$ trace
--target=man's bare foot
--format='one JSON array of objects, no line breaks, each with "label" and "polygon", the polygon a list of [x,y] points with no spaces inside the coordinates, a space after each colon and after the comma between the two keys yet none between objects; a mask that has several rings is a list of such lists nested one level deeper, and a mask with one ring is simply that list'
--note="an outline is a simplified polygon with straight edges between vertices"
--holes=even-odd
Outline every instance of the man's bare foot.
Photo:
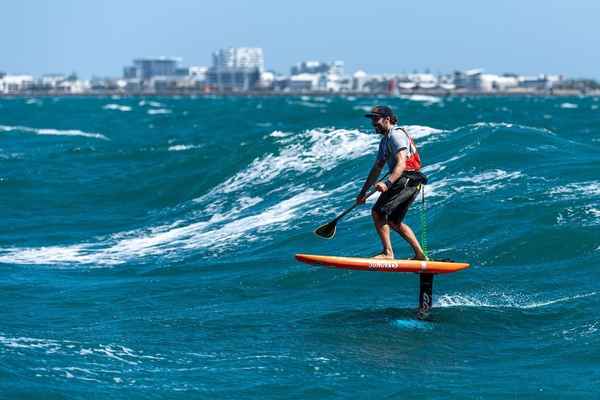
[{"label": "man's bare foot", "polygon": [[371,258],[378,259],[393,259],[394,257],[393,253],[385,253],[385,252],[374,256]]},{"label": "man's bare foot", "polygon": [[425,254],[421,253],[422,254],[417,254],[412,258],[411,258],[412,260],[429,261],[428,257]]}]

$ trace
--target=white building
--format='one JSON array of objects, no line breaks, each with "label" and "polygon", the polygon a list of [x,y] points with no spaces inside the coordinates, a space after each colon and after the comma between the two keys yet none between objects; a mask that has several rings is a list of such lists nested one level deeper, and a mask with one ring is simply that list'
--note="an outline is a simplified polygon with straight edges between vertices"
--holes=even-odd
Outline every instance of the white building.
[{"label": "white building", "polygon": [[527,89],[538,90],[547,90],[551,88],[562,80],[562,77],[558,75],[542,75],[536,76],[518,76],[519,83],[519,87]]},{"label": "white building", "polygon": [[516,76],[502,76],[491,74],[481,74],[479,84],[479,90],[486,92],[499,91],[505,91],[512,88],[518,87],[519,81]]},{"label": "white building", "polygon": [[208,68],[209,67],[199,66],[193,66],[189,67],[189,76],[193,78],[198,81],[203,82],[207,80]]},{"label": "white building", "polygon": [[133,60],[133,66],[124,67],[124,79],[139,79],[145,81],[150,80],[155,77],[164,77],[177,76],[180,68],[181,58],[171,57],[160,57],[156,58],[141,58]]},{"label": "white building", "polygon": [[28,89],[33,85],[34,81],[33,77],[28,75],[6,75],[0,79],[0,93],[7,94],[15,94]]},{"label": "white building", "polygon": [[264,70],[264,57],[262,48],[250,48],[246,47],[236,48],[231,47],[231,48],[222,49],[214,53],[213,54],[213,67],[221,70],[234,69],[257,69]]},{"label": "white building", "polygon": [[308,91],[318,90],[320,85],[321,78],[321,74],[314,74],[305,73],[293,75],[289,78],[288,85],[289,90],[293,92]]},{"label": "white building", "polygon": [[360,92],[365,91],[366,91],[365,84],[368,80],[368,76],[366,72],[362,70],[359,70],[354,73],[353,78],[352,86],[352,90]]},{"label": "white building", "polygon": [[314,61],[303,61],[297,64],[291,68],[291,75],[306,74],[332,74],[340,76],[344,76],[344,62],[339,60],[329,63],[321,61]]},{"label": "white building", "polygon": [[213,65],[208,71],[207,75],[209,84],[220,91],[245,91],[253,89],[258,85],[261,75],[264,70],[264,57],[262,48],[254,48],[242,47],[240,48],[233,48],[221,49],[213,54]]}]

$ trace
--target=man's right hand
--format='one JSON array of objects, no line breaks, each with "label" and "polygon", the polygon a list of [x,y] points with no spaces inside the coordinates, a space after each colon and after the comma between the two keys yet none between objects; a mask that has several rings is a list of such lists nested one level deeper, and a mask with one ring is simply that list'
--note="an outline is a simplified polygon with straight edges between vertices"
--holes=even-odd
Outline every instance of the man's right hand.
[{"label": "man's right hand", "polygon": [[356,204],[364,204],[366,201],[366,196],[362,193],[358,195],[356,199]]}]

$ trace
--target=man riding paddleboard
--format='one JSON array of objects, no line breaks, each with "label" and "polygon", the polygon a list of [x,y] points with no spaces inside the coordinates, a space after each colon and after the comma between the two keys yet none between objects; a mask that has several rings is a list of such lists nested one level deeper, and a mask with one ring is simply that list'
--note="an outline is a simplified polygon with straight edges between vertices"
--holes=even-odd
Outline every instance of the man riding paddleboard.
[{"label": "man riding paddleboard", "polygon": [[[372,209],[372,217],[383,247],[382,252],[373,258],[394,259],[394,253],[390,237],[390,227],[401,235],[410,245],[414,251],[414,259],[421,260],[427,260],[426,255],[412,230],[403,220],[410,206],[428,179],[420,172],[421,164],[420,156],[412,139],[406,130],[396,125],[398,120],[389,106],[375,106],[365,117],[370,118],[375,131],[382,136],[380,143],[376,160],[356,200],[359,205],[365,203],[367,190],[375,183],[376,190],[382,193]],[[387,162],[390,174],[387,179],[376,183],[382,169]]]}]

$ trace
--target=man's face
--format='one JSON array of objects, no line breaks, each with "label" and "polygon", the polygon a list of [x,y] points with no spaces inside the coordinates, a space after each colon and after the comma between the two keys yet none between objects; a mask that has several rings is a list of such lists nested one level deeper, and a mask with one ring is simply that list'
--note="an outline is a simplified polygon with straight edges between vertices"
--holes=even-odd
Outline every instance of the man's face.
[{"label": "man's face", "polygon": [[373,127],[374,127],[376,132],[380,134],[384,134],[385,135],[389,130],[389,118],[387,117],[381,117],[373,116],[371,119]]}]

